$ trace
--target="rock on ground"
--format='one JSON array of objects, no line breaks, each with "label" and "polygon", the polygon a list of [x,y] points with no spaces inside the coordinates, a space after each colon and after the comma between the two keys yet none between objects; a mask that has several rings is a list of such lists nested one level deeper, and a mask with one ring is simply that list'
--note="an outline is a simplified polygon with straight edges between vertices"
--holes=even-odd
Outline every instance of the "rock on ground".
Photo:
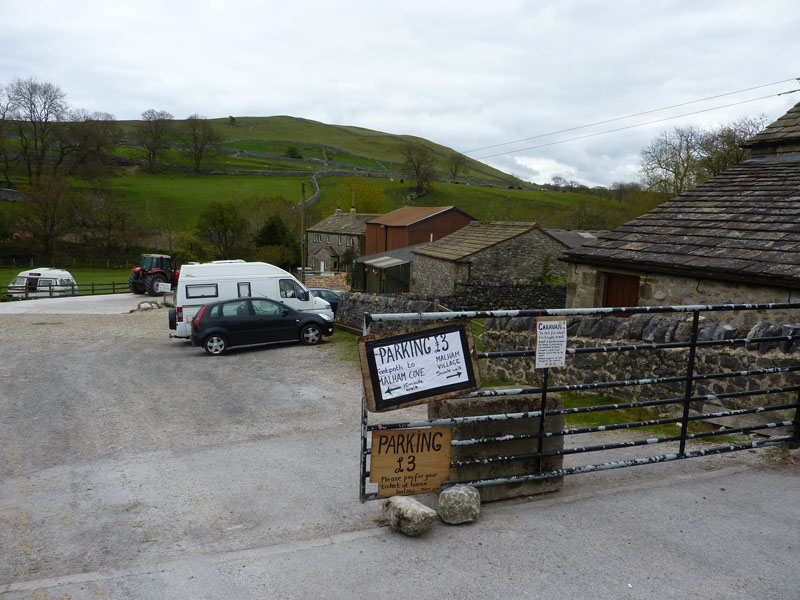
[{"label": "rock on ground", "polygon": [[455,486],[444,490],[439,494],[438,513],[441,519],[447,523],[452,524],[456,524],[475,521],[479,517],[481,504],[479,491],[474,486]]},{"label": "rock on ground", "polygon": [[394,496],[385,501],[383,507],[383,514],[392,530],[399,531],[410,536],[416,536],[422,534],[430,528],[437,514],[436,511],[411,498],[399,496]]}]

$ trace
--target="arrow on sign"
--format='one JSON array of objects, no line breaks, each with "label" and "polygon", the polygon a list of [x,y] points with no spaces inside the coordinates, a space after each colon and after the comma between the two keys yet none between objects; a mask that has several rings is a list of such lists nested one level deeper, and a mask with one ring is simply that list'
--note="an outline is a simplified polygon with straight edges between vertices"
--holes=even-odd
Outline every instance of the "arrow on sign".
[{"label": "arrow on sign", "polygon": [[391,387],[387,388],[384,394],[390,394],[394,391],[402,389],[401,386],[398,386],[393,388]]},{"label": "arrow on sign", "polygon": [[460,377],[461,375],[461,371],[457,371],[455,374],[445,377],[447,378]]}]

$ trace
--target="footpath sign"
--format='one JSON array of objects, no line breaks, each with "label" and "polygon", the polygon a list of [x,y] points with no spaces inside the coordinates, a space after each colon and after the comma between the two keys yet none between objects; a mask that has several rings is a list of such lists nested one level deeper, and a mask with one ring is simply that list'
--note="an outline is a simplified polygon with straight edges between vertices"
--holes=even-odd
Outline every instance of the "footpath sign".
[{"label": "footpath sign", "polygon": [[480,376],[470,322],[442,325],[437,325],[387,334],[376,334],[359,337],[358,348],[368,409],[373,412],[381,412],[460,395],[480,388]]},{"label": "footpath sign", "polygon": [[398,495],[410,495],[439,492],[441,486],[441,482],[449,476],[451,456],[451,429],[447,427],[379,431],[372,432],[370,468],[370,481],[378,483],[378,496],[383,498]]},{"label": "footpath sign", "polygon": [[558,316],[554,317],[539,317],[536,322],[537,328],[535,369],[543,368],[560,367],[565,366],[565,360],[567,340],[567,325],[565,317]]}]

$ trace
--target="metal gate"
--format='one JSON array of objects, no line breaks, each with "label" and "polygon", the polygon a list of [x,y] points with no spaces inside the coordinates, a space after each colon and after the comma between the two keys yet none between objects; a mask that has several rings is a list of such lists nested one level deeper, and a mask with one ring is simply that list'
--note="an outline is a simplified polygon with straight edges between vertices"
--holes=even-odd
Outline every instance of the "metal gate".
[{"label": "metal gate", "polygon": [[[567,361],[581,354],[598,353],[651,352],[664,349],[685,350],[685,371],[671,376],[583,383],[579,381],[558,385],[548,385],[549,369],[540,369],[541,386],[510,389],[484,389],[464,396],[473,397],[530,394],[541,394],[541,410],[522,413],[498,414],[419,421],[369,423],[366,399],[362,396],[361,457],[360,464],[360,502],[378,498],[377,492],[367,490],[370,456],[369,437],[371,431],[438,426],[448,426],[485,421],[539,419],[538,432],[469,440],[453,440],[453,444],[482,444],[525,439],[538,439],[538,451],[534,453],[495,456],[479,459],[480,464],[500,463],[537,459],[539,467],[538,472],[458,483],[478,487],[547,479],[561,476],[714,455],[756,448],[800,442],[800,385],[755,385],[759,379],[800,371],[800,362],[795,355],[789,355],[793,364],[788,366],[701,373],[696,373],[697,353],[709,348],[738,347],[749,349],[762,343],[799,341],[800,335],[776,335],[763,337],[703,340],[697,339],[701,314],[726,311],[756,311],[799,310],[800,303],[772,303],[768,304],[747,304],[486,311],[380,314],[364,314],[364,335],[369,334],[373,323],[400,322],[403,328],[426,322],[499,317],[596,316],[673,313],[688,313],[691,317],[691,333],[689,341],[572,347],[567,347]],[[634,402],[618,402],[573,408],[547,409],[547,394],[554,392],[597,392],[632,386],[647,387],[666,383],[683,385],[683,393],[677,396]],[[588,427],[566,427],[559,431],[544,431],[544,420],[548,416],[662,407],[678,407],[678,416],[627,421]],[[669,424],[680,427],[680,433],[633,439],[544,451],[543,439],[553,436],[567,437],[600,432],[634,430]],[[569,467],[548,471],[541,469],[547,457],[597,453],[611,450],[664,444],[678,445],[674,451]],[[770,415],[766,422],[711,431],[689,432],[689,422],[756,414]],[[766,397],[769,405],[707,412],[690,410],[703,402],[732,400],[758,396]],[[743,377],[743,389],[723,393],[698,395],[695,391],[695,382]],[[719,443],[719,436],[756,433],[783,427],[794,429],[786,435],[738,442]],[[522,348],[512,351],[478,353],[478,359],[519,358],[535,356],[535,348]],[[712,441],[716,437],[717,443],[701,447],[686,447],[692,441]],[[451,467],[470,466],[469,461],[452,461]]]}]

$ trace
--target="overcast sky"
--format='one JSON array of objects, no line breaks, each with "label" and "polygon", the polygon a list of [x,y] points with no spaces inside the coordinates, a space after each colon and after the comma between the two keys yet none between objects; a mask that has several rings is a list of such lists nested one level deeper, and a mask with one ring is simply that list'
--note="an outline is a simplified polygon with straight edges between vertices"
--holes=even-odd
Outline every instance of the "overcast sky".
[{"label": "overcast sky", "polygon": [[[117,119],[137,119],[148,108],[167,111],[180,119],[196,113],[209,117],[289,115],[326,122],[420,136],[463,152],[800,77],[800,5],[797,0],[519,1],[330,1],[261,2],[248,0],[82,1],[0,0],[0,84],[28,76],[60,86],[71,107],[112,113]],[[636,179],[640,150],[661,131],[680,125],[713,126],[741,116],[766,115],[771,122],[800,100],[800,94],[776,95],[800,87],[795,80],[669,110],[471,153],[474,158],[513,151],[484,161],[529,181],[548,182],[556,174],[591,186]],[[544,144],[762,97],[769,98],[672,120],[552,145]]]}]

